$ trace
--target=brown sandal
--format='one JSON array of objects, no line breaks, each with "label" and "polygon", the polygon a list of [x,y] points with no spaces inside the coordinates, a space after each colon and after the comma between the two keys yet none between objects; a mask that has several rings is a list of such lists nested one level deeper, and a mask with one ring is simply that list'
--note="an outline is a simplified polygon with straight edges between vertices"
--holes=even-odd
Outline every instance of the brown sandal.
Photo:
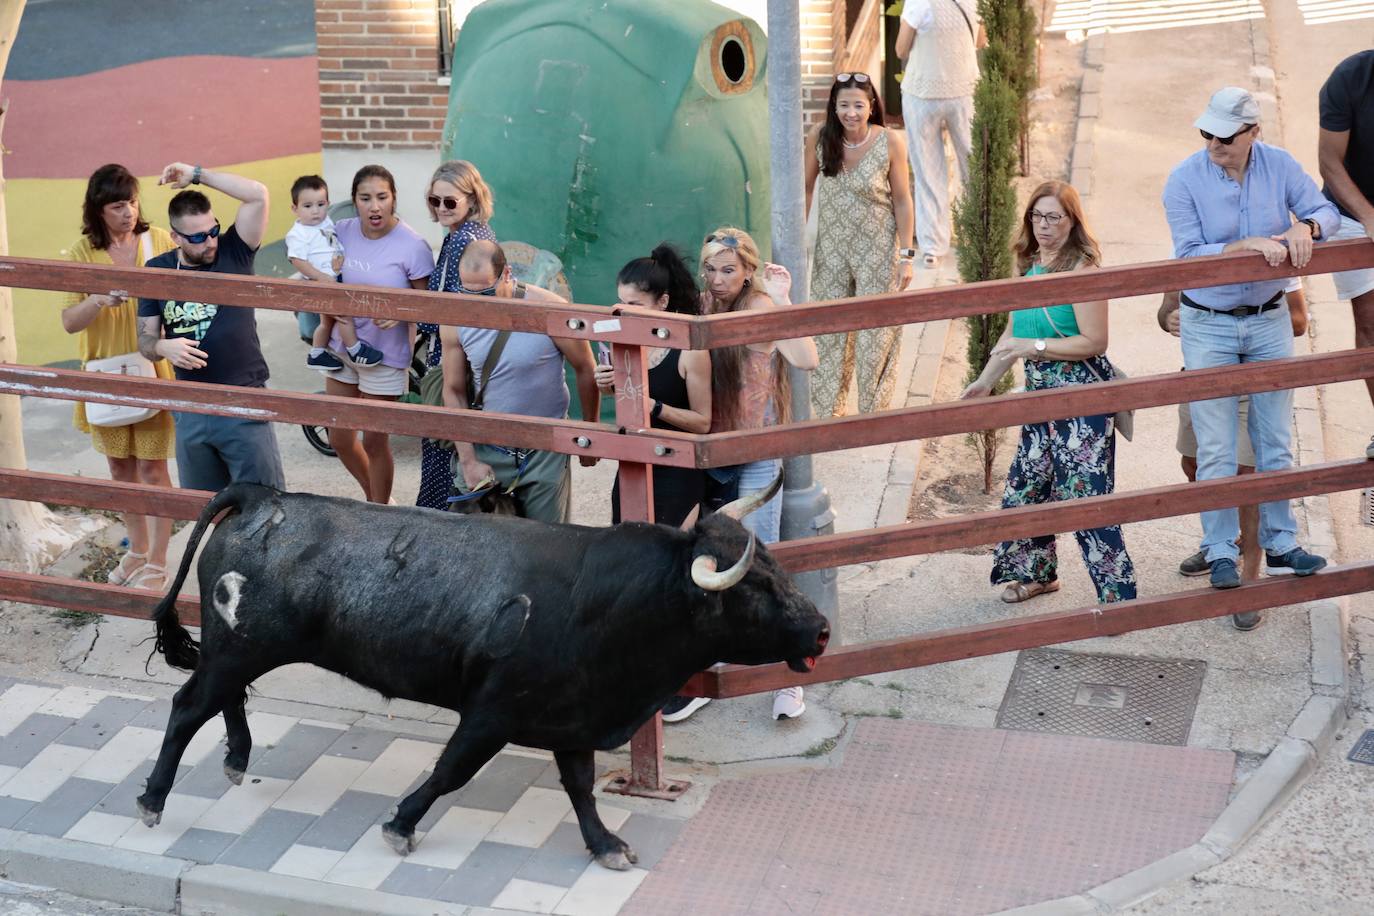
[{"label": "brown sandal", "polygon": [[1014,582],[1008,585],[1001,596],[1001,600],[1006,603],[1019,603],[1043,594],[1055,592],[1060,589],[1060,584],[1057,579],[1046,583],[1034,582]]}]

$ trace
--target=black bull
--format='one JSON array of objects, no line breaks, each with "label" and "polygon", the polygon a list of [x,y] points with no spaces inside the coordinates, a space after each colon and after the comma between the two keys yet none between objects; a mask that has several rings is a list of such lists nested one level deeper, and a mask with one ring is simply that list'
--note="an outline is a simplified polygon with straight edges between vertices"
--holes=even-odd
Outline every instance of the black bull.
[{"label": "black bull", "polygon": [[[758,504],[732,504],[684,531],[637,522],[598,528],[380,506],[237,483],[216,495],[201,514],[171,590],[155,610],[156,648],[171,666],[194,671],[175,696],[163,746],[138,806],[145,824],[158,823],[181,756],[197,729],[218,712],[226,723],[225,774],[237,785],[249,763],[251,740],[244,705],[247,687],[258,677],[288,663],[313,662],[383,694],[457,710],[462,718],[427,780],[401,802],[382,834],[402,855],[415,847],[414,827],[438,797],[461,787],[508,742],[552,751],[588,848],[605,867],[626,869],[637,859],[631,849],[604,826],[595,809],[593,751],[621,747],[692,675],[718,661],[752,664],[786,661],[796,671],[810,670],[830,636],[825,619],[735,517]],[[198,563],[203,639],[199,646],[179,622],[174,606],[197,546],[214,517],[225,511]]]}]

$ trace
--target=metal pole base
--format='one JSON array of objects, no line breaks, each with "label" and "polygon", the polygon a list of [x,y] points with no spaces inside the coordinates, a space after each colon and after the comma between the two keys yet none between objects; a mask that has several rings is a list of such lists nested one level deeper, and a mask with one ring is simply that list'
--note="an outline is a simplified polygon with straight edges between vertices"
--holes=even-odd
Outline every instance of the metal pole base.
[{"label": "metal pole base", "polygon": [[691,781],[662,778],[659,786],[636,784],[630,774],[624,771],[614,771],[604,788],[605,793],[672,801],[677,801],[691,786]]},{"label": "metal pole base", "polygon": [[690,787],[691,782],[666,778],[663,773],[663,725],[661,715],[656,713],[631,738],[631,770],[627,773],[620,770],[612,774],[604,790],[609,793],[674,801]]}]

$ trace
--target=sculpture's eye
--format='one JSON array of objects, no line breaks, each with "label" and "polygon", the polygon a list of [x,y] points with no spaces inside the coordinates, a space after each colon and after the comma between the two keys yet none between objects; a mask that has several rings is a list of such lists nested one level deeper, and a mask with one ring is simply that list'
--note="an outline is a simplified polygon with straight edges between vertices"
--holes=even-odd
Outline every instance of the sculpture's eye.
[{"label": "sculpture's eye", "polygon": [[744,20],[735,20],[720,25],[703,41],[704,62],[709,67],[710,79],[707,89],[720,96],[740,95],[753,89],[759,75],[754,35]]}]

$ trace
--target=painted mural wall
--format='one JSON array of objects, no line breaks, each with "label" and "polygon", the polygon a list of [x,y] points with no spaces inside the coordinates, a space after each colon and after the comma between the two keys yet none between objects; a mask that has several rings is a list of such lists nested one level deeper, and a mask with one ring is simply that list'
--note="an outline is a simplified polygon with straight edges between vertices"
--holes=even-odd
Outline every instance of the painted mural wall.
[{"label": "painted mural wall", "polygon": [[[266,184],[273,194],[268,240],[280,239],[293,222],[288,188],[296,175],[322,172],[314,0],[29,0],[1,90],[11,101],[3,142],[11,253],[15,256],[61,258],[80,235],[80,208],[88,175],[106,162],[121,162],[141,178],[143,211],[151,223],[167,227],[166,207],[172,192],[155,184],[162,166],[176,159],[248,175]],[[32,364],[65,363],[76,359],[74,340],[59,325],[60,295],[15,289],[15,315],[20,361]],[[233,213],[233,203],[214,194],[216,212],[226,217]]]}]

